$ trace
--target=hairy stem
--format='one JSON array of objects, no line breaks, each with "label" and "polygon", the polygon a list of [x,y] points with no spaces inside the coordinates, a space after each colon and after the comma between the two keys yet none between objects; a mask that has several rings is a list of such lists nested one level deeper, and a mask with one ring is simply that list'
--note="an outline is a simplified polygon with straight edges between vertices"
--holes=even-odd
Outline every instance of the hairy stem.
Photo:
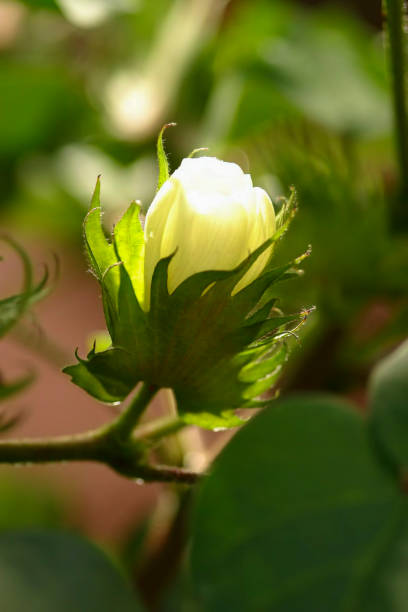
[{"label": "hairy stem", "polygon": [[157,386],[143,383],[138,393],[129,404],[112,425],[111,427],[119,437],[125,438],[129,437],[135,427],[146,409],[150,401],[159,389]]},{"label": "hairy stem", "polygon": [[74,461],[96,461],[107,465],[122,475],[148,482],[170,482],[188,484],[193,484],[200,478],[199,474],[178,467],[155,465],[150,465],[145,461],[146,452],[151,444],[152,440],[156,440],[181,427],[180,421],[175,418],[165,424],[161,418],[157,424],[152,423],[143,436],[143,428],[132,437],[133,430],[141,415],[158,389],[144,384],[137,395],[115,421],[98,429],[75,435],[50,438],[6,440],[0,441],[0,464],[13,464],[26,465],[42,463]]},{"label": "hairy stem", "polygon": [[6,440],[0,441],[0,463],[20,464],[43,463],[61,461],[79,461],[88,460],[103,461],[104,449],[106,442],[106,431],[101,429],[71,436],[61,436],[53,438],[24,439]]},{"label": "hairy stem", "polygon": [[164,417],[144,424],[136,430],[134,438],[137,439],[143,439],[143,441],[149,444],[153,444],[162,438],[175,433],[184,428],[186,424],[183,420],[177,417]]}]

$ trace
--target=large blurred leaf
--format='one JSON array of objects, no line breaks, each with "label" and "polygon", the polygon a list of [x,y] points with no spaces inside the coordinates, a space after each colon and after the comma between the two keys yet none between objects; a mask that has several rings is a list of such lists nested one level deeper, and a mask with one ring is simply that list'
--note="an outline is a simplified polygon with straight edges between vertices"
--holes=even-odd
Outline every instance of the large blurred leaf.
[{"label": "large blurred leaf", "polygon": [[380,362],[374,370],[370,382],[370,394],[373,426],[376,437],[392,461],[405,468],[408,466],[408,339],[396,350]]},{"label": "large blurred leaf", "polygon": [[[270,76],[279,92],[287,96],[288,100],[309,117],[331,128],[344,132],[383,133],[389,130],[391,117],[387,93],[383,83],[383,87],[379,86],[377,75],[368,72],[361,56],[363,49],[359,48],[351,33],[345,18],[340,20],[341,28],[336,20],[328,21],[307,21],[294,27],[289,37],[270,41],[263,50],[263,58],[271,70]],[[367,35],[367,53],[370,45]],[[379,66],[382,58],[378,53]]]},{"label": "large blurred leaf", "polygon": [[135,612],[141,609],[129,586],[105,555],[99,550],[78,536],[61,532],[9,531],[0,535],[0,600],[2,610],[9,612],[80,612]]},{"label": "large blurred leaf", "polygon": [[[299,612],[360,612],[365,609],[365,584],[373,577],[378,564],[383,563],[383,570],[392,574],[392,555],[388,552],[396,544],[405,506],[393,473],[388,471],[377,456],[364,421],[345,404],[330,397],[307,396],[281,401],[262,413],[237,434],[216,461],[211,474],[199,493],[193,524],[192,567],[198,598],[203,610],[214,612],[220,610]],[[392,601],[394,583],[382,576],[384,587]],[[382,612],[404,612],[405,605],[381,608]],[[407,571],[403,567],[404,578],[408,579]]]},{"label": "large blurred leaf", "polygon": [[278,119],[288,119],[296,114],[305,116],[335,130],[371,135],[390,131],[391,121],[383,57],[381,46],[376,43],[373,35],[353,18],[341,12],[315,10],[306,12],[293,3],[266,0],[250,3],[242,3],[219,37],[214,68],[221,84],[233,74],[241,78],[241,89],[234,94],[234,99],[228,99],[228,88],[216,88],[214,96],[222,97],[221,104],[211,106],[214,111],[213,122],[217,121],[218,106],[227,105],[231,110],[228,120],[231,124],[230,134],[235,138],[248,135],[268,124],[275,124]]},{"label": "large blurred leaf", "polygon": [[373,573],[364,588],[364,592],[360,606],[355,612],[403,612],[407,609],[408,597],[408,524],[406,518],[400,527],[398,535],[394,540],[388,550],[385,550],[383,557],[379,565]]}]

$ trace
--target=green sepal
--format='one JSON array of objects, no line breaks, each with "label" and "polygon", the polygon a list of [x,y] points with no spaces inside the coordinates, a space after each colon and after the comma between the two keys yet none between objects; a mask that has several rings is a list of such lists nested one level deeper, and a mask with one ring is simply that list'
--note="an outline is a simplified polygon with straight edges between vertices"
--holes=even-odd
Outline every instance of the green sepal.
[{"label": "green sepal", "polygon": [[107,240],[103,229],[102,220],[102,211],[100,201],[100,177],[98,177],[91,201],[90,209],[85,218],[84,223],[84,238],[85,246],[91,268],[96,277],[101,285],[104,311],[107,324],[111,336],[115,335],[114,324],[118,311],[118,294],[120,282],[120,273],[118,267],[118,259],[113,244]]},{"label": "green sepal", "polygon": [[102,211],[100,201],[100,179],[98,178],[91,202],[91,207],[84,221],[84,235],[86,248],[91,267],[101,286],[104,311],[107,325],[114,346],[135,348],[138,344],[137,339],[140,330],[143,325],[143,312],[140,305],[143,299],[144,286],[143,271],[144,243],[143,232],[139,218],[140,207],[134,201],[117,224],[111,242],[106,238],[102,223]]},{"label": "green sepal", "polygon": [[[113,244],[107,241],[103,228],[102,221],[102,211],[100,201],[100,178],[98,177],[91,201],[90,209],[87,214],[84,221],[84,237],[86,250],[88,255],[91,267],[97,278],[101,282],[106,274],[107,270],[118,261]],[[110,279],[106,284],[113,284],[113,274]]]},{"label": "green sepal", "polygon": [[107,403],[119,403],[130,393],[140,380],[136,372],[133,367],[133,362],[132,355],[120,348],[111,348],[104,351],[96,353],[93,348],[88,354],[86,359],[81,359],[77,353],[78,364],[65,367],[62,371],[71,376],[72,382],[79,386],[100,401]]}]

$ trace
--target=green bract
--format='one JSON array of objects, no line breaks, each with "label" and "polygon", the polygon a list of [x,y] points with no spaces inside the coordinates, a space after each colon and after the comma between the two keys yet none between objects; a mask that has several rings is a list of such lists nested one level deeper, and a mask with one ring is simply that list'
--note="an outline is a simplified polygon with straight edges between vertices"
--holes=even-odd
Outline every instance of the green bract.
[{"label": "green bract", "polygon": [[[305,312],[285,316],[275,306],[276,301],[271,292],[272,284],[298,274],[297,267],[306,254],[281,267],[267,266],[259,277],[234,295],[232,290],[253,264],[285,231],[295,211],[295,194],[285,203],[277,217],[277,232],[233,270],[199,272],[187,278],[169,295],[168,288],[168,268],[174,254],[159,261],[154,270],[151,287],[149,312],[143,310],[144,233],[140,223],[138,205],[133,202],[115,228],[111,243],[106,239],[101,223],[100,184],[98,179],[90,210],[85,220],[85,242],[92,269],[101,286],[106,321],[113,345],[103,352],[91,351],[85,360],[78,357],[78,364],[64,368],[74,382],[99,400],[112,403],[123,401],[140,380],[164,388],[173,388],[180,415],[187,422],[210,428],[235,426],[243,423],[233,412],[236,408],[264,406],[260,396],[274,384],[287,357],[286,337],[288,324],[298,325],[305,317]],[[161,134],[159,140],[160,183],[168,177],[167,162],[162,152]]]}]

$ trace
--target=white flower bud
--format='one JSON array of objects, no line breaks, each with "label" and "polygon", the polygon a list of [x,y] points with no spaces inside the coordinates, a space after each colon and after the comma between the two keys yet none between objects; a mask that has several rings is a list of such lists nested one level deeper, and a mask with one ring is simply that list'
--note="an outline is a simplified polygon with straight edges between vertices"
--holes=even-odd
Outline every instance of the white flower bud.
[{"label": "white flower bud", "polygon": [[[177,251],[169,266],[168,277],[168,289],[170,293],[184,280],[195,273],[208,270],[231,270],[275,233],[275,215],[272,202],[264,190],[253,186],[250,175],[244,173],[238,165],[222,161],[212,157],[185,158],[179,167],[163,185],[156,195],[147,214],[145,228],[145,310],[149,310],[150,289],[153,272],[159,260]],[[270,256],[271,246],[256,261],[234,289],[235,293],[250,283],[261,274]]]}]

